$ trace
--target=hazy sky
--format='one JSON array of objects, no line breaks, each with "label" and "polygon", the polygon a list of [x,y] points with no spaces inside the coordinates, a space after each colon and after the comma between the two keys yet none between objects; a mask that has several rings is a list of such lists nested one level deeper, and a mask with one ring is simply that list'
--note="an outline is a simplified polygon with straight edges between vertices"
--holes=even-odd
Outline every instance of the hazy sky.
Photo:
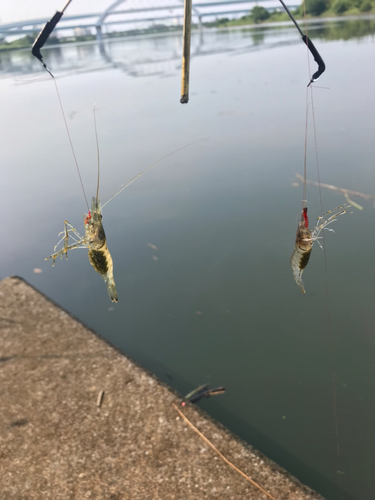
[{"label": "hazy sky", "polygon": [[[61,10],[65,5],[67,0],[0,0],[0,24],[31,19],[44,18],[51,18],[56,11]],[[77,14],[102,12],[109,6],[113,4],[115,0],[72,0],[66,11],[66,14]],[[172,1],[168,0],[124,0],[123,9],[135,8],[141,6],[180,4],[183,5],[183,0],[176,0]],[[295,5],[301,1],[290,0],[286,0],[286,5]],[[280,6],[277,0],[273,1],[269,1],[267,5],[271,7],[275,5]],[[211,1],[207,0],[207,4]]]},{"label": "hazy sky", "polygon": [[[61,10],[64,6],[67,0],[1,0],[0,5],[0,23],[7,23],[22,20],[44,17],[52,17],[56,10]],[[66,14],[75,14],[82,13],[101,12],[108,6],[115,2],[113,0],[73,0],[66,11]]]}]

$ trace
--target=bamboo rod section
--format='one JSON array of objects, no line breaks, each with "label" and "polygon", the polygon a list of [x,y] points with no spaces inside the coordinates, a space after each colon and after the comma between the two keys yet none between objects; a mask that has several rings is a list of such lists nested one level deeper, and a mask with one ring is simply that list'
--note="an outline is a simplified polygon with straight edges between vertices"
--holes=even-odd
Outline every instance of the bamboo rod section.
[{"label": "bamboo rod section", "polygon": [[180,103],[184,104],[189,102],[189,82],[190,60],[191,31],[192,11],[192,0],[184,0],[184,14],[183,37],[183,44],[182,67],[181,94]]}]

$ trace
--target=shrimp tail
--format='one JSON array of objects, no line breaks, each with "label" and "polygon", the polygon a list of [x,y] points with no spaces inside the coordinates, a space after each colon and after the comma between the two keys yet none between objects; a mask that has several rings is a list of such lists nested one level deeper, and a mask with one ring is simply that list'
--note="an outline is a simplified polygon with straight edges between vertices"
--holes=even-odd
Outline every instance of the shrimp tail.
[{"label": "shrimp tail", "polygon": [[301,218],[296,235],[295,247],[292,255],[290,261],[295,281],[300,288],[303,294],[305,294],[305,290],[302,278],[302,274],[304,269],[307,265],[310,257],[313,243],[311,230],[309,228],[309,222],[307,214],[307,208],[304,207],[301,214]]},{"label": "shrimp tail", "polygon": [[118,301],[118,296],[115,284],[113,277],[106,277],[102,276],[105,281],[107,285],[107,290],[111,301],[117,303]]},{"label": "shrimp tail", "polygon": [[294,253],[292,256],[291,263],[293,274],[294,279],[296,283],[300,288],[303,294],[305,294],[306,293],[302,279],[302,277],[303,269],[299,269],[298,266],[295,265],[294,266],[292,262]]},{"label": "shrimp tail", "polygon": [[305,294],[305,290],[304,285],[302,279],[302,274],[304,269],[307,265],[311,254],[311,248],[304,252],[296,243],[293,253],[291,257],[290,262],[292,269],[294,278],[296,283],[300,288],[303,294]]},{"label": "shrimp tail", "polygon": [[88,253],[89,258],[90,262],[96,271],[100,274],[107,285],[107,290],[110,298],[112,302],[118,302],[118,297],[117,293],[114,279],[113,274],[113,263],[112,258],[105,242],[104,245],[98,250],[91,249]]}]

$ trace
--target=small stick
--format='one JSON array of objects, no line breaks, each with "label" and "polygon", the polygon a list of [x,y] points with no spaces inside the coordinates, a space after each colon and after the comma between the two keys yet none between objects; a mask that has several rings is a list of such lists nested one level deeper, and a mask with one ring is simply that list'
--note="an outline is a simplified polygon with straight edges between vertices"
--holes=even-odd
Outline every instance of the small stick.
[{"label": "small stick", "polygon": [[184,0],[184,14],[183,37],[183,44],[182,67],[181,94],[180,103],[184,104],[189,102],[189,80],[190,58],[191,32],[192,10],[192,0]]},{"label": "small stick", "polygon": [[178,407],[173,403],[171,404],[174,408],[190,427],[218,454],[221,459],[237,472],[241,475],[254,486],[260,490],[272,500],[277,500],[253,480],[239,469],[224,456],[205,436],[196,428]]},{"label": "small stick", "polygon": [[[203,398],[225,393],[225,389],[224,387],[220,387],[213,389],[211,389],[210,385],[206,384],[204,384],[195,389],[185,396],[185,399],[191,402],[191,403],[195,403],[199,401]],[[182,406],[185,406],[185,403],[182,403]]]},{"label": "small stick", "polygon": [[101,407],[105,391],[103,390],[101,390],[98,395],[97,402],[97,407]]},{"label": "small stick", "polygon": [[[375,195],[370,195],[363,193],[343,188],[336,187],[336,186],[317,182],[309,180],[305,180],[307,184],[325,188],[343,193],[345,195],[359,196],[367,200],[370,200],[375,199]],[[297,178],[302,181],[304,181],[304,178],[298,173],[296,173]]]},{"label": "small stick", "polygon": [[363,207],[352,200],[350,199],[347,193],[344,194],[344,195],[348,203],[352,206],[360,210],[363,210]]}]

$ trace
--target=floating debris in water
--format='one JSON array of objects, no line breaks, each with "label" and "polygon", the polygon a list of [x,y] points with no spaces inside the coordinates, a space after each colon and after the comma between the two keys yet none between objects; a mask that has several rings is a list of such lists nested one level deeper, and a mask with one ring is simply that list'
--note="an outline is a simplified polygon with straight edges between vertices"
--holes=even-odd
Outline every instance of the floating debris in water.
[{"label": "floating debris in water", "polygon": [[[189,393],[184,398],[192,403],[195,403],[199,401],[199,400],[203,398],[225,393],[225,389],[224,387],[220,387],[213,389],[212,390],[209,384],[204,384],[195,389]],[[185,406],[185,402],[183,402],[181,406]]]},{"label": "floating debris in water", "polygon": [[[375,196],[357,191],[347,189],[338,187],[330,184],[320,183],[306,179],[306,184],[312,185],[316,186],[320,188],[324,188],[342,193],[345,197],[349,204],[360,210],[364,209],[362,206],[354,202],[349,196],[357,196],[370,201],[375,199]],[[298,173],[296,173],[297,178],[303,180],[303,177]],[[374,202],[374,209],[375,207],[375,201]]]}]

